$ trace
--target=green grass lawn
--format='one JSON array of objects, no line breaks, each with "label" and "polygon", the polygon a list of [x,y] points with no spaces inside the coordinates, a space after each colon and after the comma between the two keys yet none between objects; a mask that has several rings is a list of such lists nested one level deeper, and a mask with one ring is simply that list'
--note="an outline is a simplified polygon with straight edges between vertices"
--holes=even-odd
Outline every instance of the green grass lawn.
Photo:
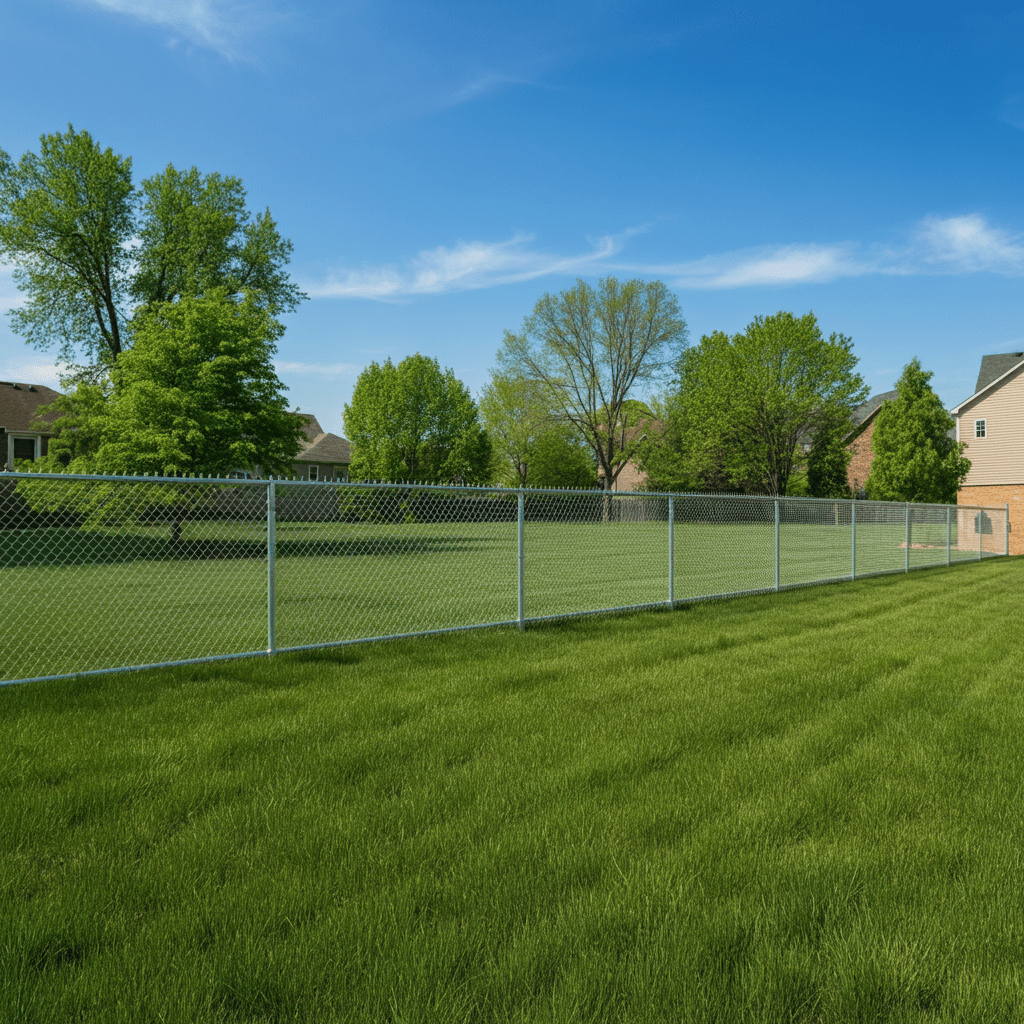
[{"label": "green grass lawn", "polygon": [[1020,557],[961,567],[691,605],[684,608],[357,646],[326,651],[0,688],[0,1022],[266,1021],[553,1022],[1012,1022],[1024,1019],[1024,814],[1024,702],[1020,629]]},{"label": "green grass lawn", "polygon": [[[268,648],[265,524],[198,521],[184,524],[181,547],[171,547],[168,525],[115,528],[0,530],[0,679],[17,679],[262,650]],[[514,620],[517,616],[517,539],[515,523],[370,524],[281,522],[277,524],[276,591],[276,647],[283,648]],[[656,522],[526,523],[525,615],[534,618],[668,601],[669,594],[668,524]],[[687,523],[674,526],[675,600],[775,587],[774,524]],[[785,522],[780,528],[780,580],[783,587],[850,575],[851,568],[850,526]],[[857,525],[858,573],[902,570],[906,556],[902,521]],[[910,549],[910,567],[946,563],[944,523],[915,526],[912,543],[940,545]],[[953,548],[951,560],[977,560],[977,550]],[[1003,550],[990,543],[987,553]]]}]

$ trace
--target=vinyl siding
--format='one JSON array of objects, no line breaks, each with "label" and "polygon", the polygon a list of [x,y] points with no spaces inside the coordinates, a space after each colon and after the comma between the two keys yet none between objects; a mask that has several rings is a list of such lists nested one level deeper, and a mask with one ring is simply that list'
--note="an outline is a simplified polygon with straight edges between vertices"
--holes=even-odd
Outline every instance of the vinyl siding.
[{"label": "vinyl siding", "polygon": [[[963,487],[1024,483],[1024,367],[992,391],[985,394],[962,409],[959,416],[959,439],[967,444],[964,454],[973,464]],[[979,419],[986,419],[986,438],[975,438],[975,421]]]}]

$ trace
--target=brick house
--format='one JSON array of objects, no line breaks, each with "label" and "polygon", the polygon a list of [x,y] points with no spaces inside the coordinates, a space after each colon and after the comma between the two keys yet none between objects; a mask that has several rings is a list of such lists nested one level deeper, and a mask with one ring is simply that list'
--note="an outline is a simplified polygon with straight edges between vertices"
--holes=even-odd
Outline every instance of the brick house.
[{"label": "brick house", "polygon": [[0,449],[3,461],[3,470],[13,471],[15,461],[26,460],[34,461],[47,453],[47,443],[51,433],[33,426],[38,407],[52,402],[59,396],[58,392],[42,385],[0,381]]},{"label": "brick house", "polygon": [[[950,411],[956,422],[956,440],[966,442],[965,456],[971,460],[971,469],[957,497],[958,504],[1002,507],[1009,504],[1011,554],[1024,554],[1024,352],[983,356],[974,394]],[[986,542],[985,549],[1002,551],[1005,537],[993,536],[992,547]],[[974,529],[965,522],[959,527],[976,536]]]},{"label": "brick house", "polygon": [[845,446],[851,451],[851,459],[847,472],[848,484],[853,494],[862,497],[865,483],[870,473],[874,455],[871,444],[877,413],[885,403],[896,398],[898,393],[894,390],[871,397],[864,403],[853,410],[851,417],[854,428]]},{"label": "brick house", "polygon": [[[622,467],[612,484],[611,491],[616,492],[634,492],[640,490],[648,478],[647,473],[641,470],[633,460],[629,460]],[[659,433],[662,427],[661,421],[644,418],[635,426],[618,428],[616,442],[617,450],[621,450],[638,439],[642,439],[648,432]],[[598,486],[604,488],[604,469],[598,465]]]}]

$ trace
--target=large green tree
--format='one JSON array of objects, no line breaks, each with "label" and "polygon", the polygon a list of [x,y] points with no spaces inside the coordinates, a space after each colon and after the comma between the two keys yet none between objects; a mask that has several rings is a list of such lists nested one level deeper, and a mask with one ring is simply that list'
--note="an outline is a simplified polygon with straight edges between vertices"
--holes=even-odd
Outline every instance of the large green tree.
[{"label": "large green tree", "polygon": [[389,481],[400,480],[437,483],[460,477],[471,483],[487,480],[492,446],[468,390],[450,368],[442,371],[437,360],[416,353],[396,365],[389,359],[382,364],[371,362],[357,379],[350,404],[344,406],[345,429],[352,446],[352,479]]},{"label": "large green tree", "polygon": [[133,344],[133,315],[138,308],[211,292],[240,298],[245,295],[273,316],[294,309],[304,296],[285,273],[292,243],[281,237],[268,211],[252,220],[245,206],[245,191],[239,178],[168,168],[134,187],[131,160],[99,146],[88,133],[68,126],[68,132],[41,136],[39,153],[26,153],[16,162],[0,149],[0,256],[15,266],[14,277],[27,302],[9,312],[12,329],[41,350],[57,343],[59,360],[70,365],[82,353],[92,367],[110,365]]},{"label": "large green tree", "polygon": [[852,490],[848,481],[848,469],[852,456],[848,444],[851,431],[849,418],[843,409],[834,421],[820,423],[813,438],[807,460],[807,482],[810,496],[820,498],[846,499],[852,497]]},{"label": "large green tree", "polygon": [[[232,302],[222,291],[199,297],[184,296],[174,303],[153,303],[137,314],[134,324],[134,345],[115,362],[105,385],[79,380],[76,389],[39,412],[58,411],[47,456],[31,465],[33,471],[174,477],[225,476],[237,470],[259,470],[266,474],[288,474],[301,447],[301,418],[289,413],[272,361],[281,326],[253,301]],[[180,538],[182,520],[214,495],[210,489],[187,485],[125,485],[70,482],[58,487],[50,481],[24,480],[17,489],[36,510],[73,512],[95,522],[136,517],[163,505],[175,544]]]},{"label": "large green tree", "polygon": [[522,377],[494,373],[491,381],[482,391],[479,406],[482,420],[493,447],[493,479],[504,486],[562,488],[592,488],[597,479],[593,456],[572,425],[560,420],[551,408],[546,390],[536,382]]},{"label": "large green tree", "polygon": [[955,503],[958,491],[969,473],[972,462],[962,455],[967,445],[948,436],[955,422],[930,386],[932,372],[923,370],[916,356],[905,368],[896,386],[897,397],[878,410],[871,440],[874,456],[865,489],[868,499],[928,503]]},{"label": "large green tree", "polygon": [[512,377],[521,377],[542,387],[550,404],[560,419],[573,425],[592,450],[606,489],[610,490],[623,466],[632,458],[638,442],[631,438],[623,448],[620,427],[624,404],[634,390],[648,389],[669,374],[687,340],[687,329],[676,299],[662,282],[633,280],[621,283],[612,276],[601,280],[596,288],[581,280],[556,296],[544,294],[518,334],[507,331],[498,358],[500,372]]},{"label": "large green tree", "polygon": [[232,302],[222,292],[200,297],[184,297],[174,303],[152,304],[136,316],[133,347],[112,366],[109,387],[80,382],[75,391],[40,411],[60,411],[46,457],[36,464],[41,471],[101,472],[106,474],[176,476],[225,475],[233,471],[259,469],[268,474],[288,474],[300,449],[301,421],[286,410],[285,387],[276,376],[272,361],[281,326],[252,301]]},{"label": "large green tree", "polygon": [[772,316],[756,317],[743,333],[731,337],[719,331],[701,338],[700,344],[686,351],[679,363],[678,425],[680,449],[687,472],[699,478],[720,475],[736,489],[755,489],[778,495],[785,494],[795,468],[803,460],[803,441],[843,419],[848,420],[851,410],[867,397],[868,390],[854,369],[857,362],[849,337],[834,333],[825,340],[812,312],[800,317],[786,311]]}]

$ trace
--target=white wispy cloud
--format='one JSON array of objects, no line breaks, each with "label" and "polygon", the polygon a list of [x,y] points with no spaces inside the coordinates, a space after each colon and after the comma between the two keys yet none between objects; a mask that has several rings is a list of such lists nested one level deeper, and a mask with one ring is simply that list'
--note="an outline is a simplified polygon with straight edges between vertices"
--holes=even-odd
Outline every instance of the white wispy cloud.
[{"label": "white wispy cloud", "polygon": [[690,289],[722,289],[755,286],[829,282],[844,277],[858,276],[871,270],[856,254],[856,245],[845,242],[828,245],[798,244],[736,251],[678,264],[660,267],[659,272],[672,278],[673,286]]},{"label": "white wispy cloud", "polygon": [[923,250],[922,257],[925,263],[963,273],[988,271],[1015,277],[1024,271],[1024,247],[1020,243],[1021,235],[990,226],[982,215],[976,213],[945,218],[929,217],[919,223],[918,238]]},{"label": "white wispy cloud", "polygon": [[343,363],[313,363],[289,361],[274,361],[275,371],[281,376],[316,376],[317,378],[333,380],[357,377],[364,368],[361,364]]},{"label": "white wispy cloud", "polygon": [[357,270],[346,270],[329,276],[326,281],[306,283],[302,287],[313,297],[353,297],[383,300],[393,300],[408,296],[487,288],[549,275],[583,273],[597,269],[620,250],[622,236],[606,236],[599,239],[590,251],[570,256],[559,256],[529,249],[526,244],[534,239],[532,235],[516,235],[504,242],[459,242],[451,247],[442,246],[421,252],[404,264]]},{"label": "white wispy cloud", "polygon": [[199,45],[212,49],[231,60],[244,57],[247,39],[266,17],[268,9],[258,4],[233,2],[229,0],[78,0],[84,4],[164,27]]}]

